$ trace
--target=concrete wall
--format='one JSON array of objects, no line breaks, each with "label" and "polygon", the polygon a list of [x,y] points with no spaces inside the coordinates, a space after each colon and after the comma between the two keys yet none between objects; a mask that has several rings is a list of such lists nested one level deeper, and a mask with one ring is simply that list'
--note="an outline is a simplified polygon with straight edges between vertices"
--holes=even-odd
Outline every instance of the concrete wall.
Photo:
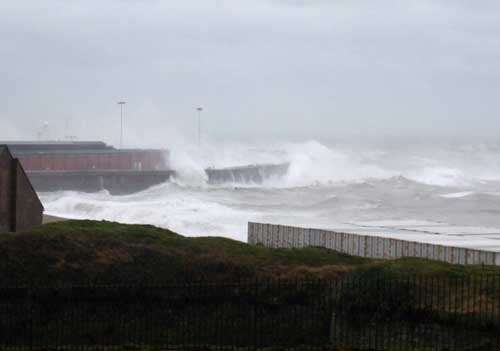
[{"label": "concrete wall", "polygon": [[43,207],[37,195],[23,169],[19,160],[17,159],[13,159],[16,175],[16,197],[15,204],[16,208],[15,215],[16,213],[15,231],[19,231],[26,230],[34,226],[42,224],[43,218]]},{"label": "concrete wall", "polygon": [[5,232],[9,231],[13,232],[27,229],[42,223],[43,207],[38,197],[18,160],[14,159],[6,147],[0,146],[0,232]]},{"label": "concrete wall", "polygon": [[12,194],[11,181],[12,170],[11,166],[12,158],[7,151],[7,149],[0,146],[0,232],[5,232],[10,231],[11,227],[11,192]]},{"label": "concrete wall", "polygon": [[128,194],[144,190],[152,186],[166,182],[173,176],[173,171],[118,171],[92,170],[90,171],[58,172],[54,171],[44,172],[40,172],[36,171],[28,172],[28,176],[33,186],[36,190],[41,192],[69,190],[88,192],[96,192],[104,189],[109,191],[112,195],[119,194]]},{"label": "concrete wall", "polygon": [[288,162],[283,164],[269,164],[253,165],[238,167],[223,168],[219,169],[209,168],[204,171],[208,177],[208,183],[211,184],[238,183],[247,184],[260,184],[266,180],[281,177],[287,173],[289,166]]},{"label": "concrete wall", "polygon": [[496,265],[500,266],[500,253],[456,247],[450,247],[446,246],[365,235],[295,227],[248,222],[248,243],[254,245],[260,244],[271,248],[297,248],[311,246],[324,247],[351,255],[372,258],[384,258],[417,257],[465,265],[475,264]]}]

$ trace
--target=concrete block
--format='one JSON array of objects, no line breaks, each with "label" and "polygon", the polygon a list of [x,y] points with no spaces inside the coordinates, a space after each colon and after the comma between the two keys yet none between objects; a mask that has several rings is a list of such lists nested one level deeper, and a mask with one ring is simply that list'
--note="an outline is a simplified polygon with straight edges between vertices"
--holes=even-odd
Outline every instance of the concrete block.
[{"label": "concrete block", "polygon": [[279,248],[279,225],[273,225],[273,231],[272,229],[273,235],[273,248]]},{"label": "concrete block", "polygon": [[425,243],[423,244],[422,245],[423,254],[422,252],[422,258],[430,259],[432,256],[432,245],[427,243]]},{"label": "concrete block", "polygon": [[402,241],[402,250],[401,257],[408,257],[409,255],[409,249],[410,243],[406,241]]},{"label": "concrete block", "polygon": [[262,230],[261,232],[263,244],[267,247],[268,245],[268,237],[267,233],[268,225],[266,224],[262,224]]},{"label": "concrete block", "polygon": [[473,265],[476,265],[480,263],[479,254],[480,253],[476,250],[471,250],[471,254],[472,258],[471,260]]},{"label": "concrete block", "polygon": [[451,248],[451,263],[456,264],[458,263],[458,248],[452,247]]},{"label": "concrete block", "polygon": [[488,253],[483,251],[480,251],[479,254],[479,264],[483,264],[487,265],[488,263]]},{"label": "concrete block", "polygon": [[325,247],[327,247],[327,243],[326,238],[327,238],[327,234],[326,234],[327,232],[323,230],[320,230],[320,246]]},{"label": "concrete block", "polygon": [[356,256],[360,256],[359,247],[359,240],[360,236],[358,235],[353,235],[351,236],[352,244],[351,251],[351,255]]},{"label": "concrete block", "polygon": [[330,249],[335,250],[337,250],[336,245],[336,241],[337,239],[335,233],[331,231],[325,231],[325,237],[328,243]]},{"label": "concrete block", "polygon": [[340,235],[341,239],[340,244],[340,251],[344,253],[347,253],[347,245],[348,245],[347,241],[347,237],[346,233],[341,233]]},{"label": "concrete block", "polygon": [[310,229],[304,229],[301,231],[302,235],[301,246],[304,247],[308,246],[309,239],[308,239],[310,231]]},{"label": "concrete block", "polygon": [[296,227],[294,227],[293,230],[293,247],[299,247],[300,237],[300,228]]},{"label": "concrete block", "polygon": [[318,229],[312,229],[311,232],[311,239],[310,237],[311,242],[311,246],[315,246],[316,247],[320,246],[320,230]]},{"label": "concrete block", "polygon": [[255,243],[252,235],[253,223],[249,222],[248,221],[247,230],[247,243],[251,245],[254,245]]},{"label": "concrete block", "polygon": [[367,255],[366,250],[366,241],[367,237],[363,235],[364,236],[359,236],[359,256],[364,257],[368,256]]},{"label": "concrete block", "polygon": [[292,244],[295,249],[296,248],[298,247],[299,237],[299,228],[295,227],[294,226],[292,230],[293,234]]},{"label": "concrete block", "polygon": [[371,236],[370,239],[370,256],[371,258],[375,258],[379,257],[378,255],[378,251],[377,247],[378,243],[378,238]]},{"label": "concrete block", "polygon": [[303,231],[304,230],[300,228],[296,228],[296,247],[301,247],[302,243]]},{"label": "concrete block", "polygon": [[261,224],[259,223],[258,222],[255,226],[256,239],[257,243],[261,244]]},{"label": "concrete block", "polygon": [[395,258],[399,258],[402,257],[402,243],[404,243],[400,240],[396,240],[395,245],[396,243],[396,249]]},{"label": "concrete block", "polygon": [[325,247],[323,239],[323,235],[321,230],[315,230],[315,246],[320,247]]},{"label": "concrete block", "polygon": [[293,235],[293,231],[291,227],[290,226],[286,226],[286,234],[287,248],[291,248],[292,247]]},{"label": "concrete block", "polygon": [[276,241],[278,249],[283,247],[282,240],[282,226],[280,225],[277,226]]},{"label": "concrete block", "polygon": [[434,260],[439,260],[439,245],[432,245],[431,253],[433,261]]},{"label": "concrete block", "polygon": [[395,258],[396,256],[396,240],[394,239],[387,239],[388,243],[388,257],[391,258]]},{"label": "concrete block", "polygon": [[369,236],[368,239],[368,257],[372,258],[376,258],[377,256],[377,238],[372,236]]},{"label": "concrete block", "polygon": [[267,239],[266,236],[267,226],[265,224],[261,224],[260,229],[260,243],[264,245],[268,244],[267,243]]},{"label": "concrete block", "polygon": [[352,234],[346,233],[346,253],[350,255],[354,254],[353,253],[354,237]]},{"label": "concrete block", "polygon": [[421,244],[417,242],[415,242],[414,245],[414,257],[420,258],[421,256],[421,252],[422,252],[421,248]]},{"label": "concrete block", "polygon": [[437,251],[436,256],[439,261],[441,261],[445,262],[446,258],[445,252],[445,248],[441,245],[437,245]]},{"label": "concrete block", "polygon": [[495,253],[491,252],[486,252],[486,264],[489,265],[494,265],[495,263]]},{"label": "concrete block", "polygon": [[416,251],[415,246],[415,242],[409,242],[408,245],[408,257],[416,257],[415,254]]},{"label": "concrete block", "polygon": [[465,265],[466,261],[466,249],[464,248],[459,248],[458,251],[458,263],[462,265]]},{"label": "concrete block", "polygon": [[333,240],[333,249],[339,252],[342,252],[342,246],[343,238],[341,233],[333,232],[333,231],[329,233],[332,236]]},{"label": "concrete block", "polygon": [[268,245],[268,247],[273,248],[273,240],[274,242],[273,233],[274,225],[269,224],[269,225],[266,226],[267,232],[266,230],[266,234]]},{"label": "concrete block", "polygon": [[384,251],[383,238],[376,237],[376,257],[381,258],[385,257],[384,256]]},{"label": "concrete block", "polygon": [[453,263],[453,251],[451,247],[447,246],[445,246],[446,254],[446,262],[451,263]]}]

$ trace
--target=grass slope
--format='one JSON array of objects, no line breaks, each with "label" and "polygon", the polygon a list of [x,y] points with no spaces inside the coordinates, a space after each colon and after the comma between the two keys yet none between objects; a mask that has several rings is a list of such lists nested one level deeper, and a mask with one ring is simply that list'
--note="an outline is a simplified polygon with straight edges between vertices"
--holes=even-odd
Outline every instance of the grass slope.
[{"label": "grass slope", "polygon": [[233,240],[217,237],[187,238],[168,230],[146,225],[128,225],[103,221],[66,221],[46,224],[23,233],[0,235],[0,271],[4,281],[19,282],[38,281],[48,283],[61,283],[94,281],[101,282],[126,283],[161,281],[203,280],[232,281],[243,279],[272,278],[294,279],[307,278],[332,278],[340,274],[355,272],[372,275],[377,274],[402,275],[414,274],[435,275],[456,275],[480,273],[484,270],[500,273],[500,267],[455,266],[444,263],[410,258],[389,261],[368,259],[350,256],[322,248],[284,249],[271,249],[259,246],[252,246]]}]

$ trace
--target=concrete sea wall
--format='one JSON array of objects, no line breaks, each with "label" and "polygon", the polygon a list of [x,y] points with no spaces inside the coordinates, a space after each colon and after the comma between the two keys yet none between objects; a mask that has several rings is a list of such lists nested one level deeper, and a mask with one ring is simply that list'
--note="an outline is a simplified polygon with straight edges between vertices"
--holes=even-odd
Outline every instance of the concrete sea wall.
[{"label": "concrete sea wall", "polygon": [[25,230],[42,223],[43,207],[36,193],[32,187],[18,159],[14,158],[7,147],[0,145],[0,232],[13,232]]},{"label": "concrete sea wall", "polygon": [[323,247],[351,255],[363,257],[392,259],[403,257],[415,257],[436,260],[456,264],[469,265],[480,264],[500,266],[500,252],[487,251],[458,247],[447,246],[367,235],[337,232],[326,230],[295,227],[289,226],[248,222],[248,243],[254,245],[260,244],[272,248],[298,248],[310,246]]},{"label": "concrete sea wall", "polygon": [[160,184],[169,180],[175,172],[171,171],[133,171],[88,170],[90,171],[75,171],[71,172],[67,171],[60,172],[54,171],[28,172],[28,176],[34,187],[37,191],[44,192],[69,190],[87,192],[96,192],[104,189],[109,191],[112,195],[128,194],[144,190],[152,186]]},{"label": "concrete sea wall", "polygon": [[208,184],[240,183],[238,184],[260,184],[269,179],[278,178],[283,176],[287,173],[289,166],[288,162],[283,164],[261,164],[238,167],[220,168],[219,169],[209,168],[204,171],[208,177]]}]

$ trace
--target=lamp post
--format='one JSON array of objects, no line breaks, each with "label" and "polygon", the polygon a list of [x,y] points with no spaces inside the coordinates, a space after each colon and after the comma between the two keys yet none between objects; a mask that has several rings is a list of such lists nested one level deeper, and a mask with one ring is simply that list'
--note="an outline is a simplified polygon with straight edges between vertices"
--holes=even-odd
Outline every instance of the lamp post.
[{"label": "lamp post", "polygon": [[198,113],[198,147],[202,146],[201,145],[201,113],[203,110],[203,108],[201,107],[199,107],[196,109]]},{"label": "lamp post", "polygon": [[120,148],[122,148],[123,144],[123,113],[124,105],[127,103],[124,101],[120,101],[116,103],[120,105]]}]

